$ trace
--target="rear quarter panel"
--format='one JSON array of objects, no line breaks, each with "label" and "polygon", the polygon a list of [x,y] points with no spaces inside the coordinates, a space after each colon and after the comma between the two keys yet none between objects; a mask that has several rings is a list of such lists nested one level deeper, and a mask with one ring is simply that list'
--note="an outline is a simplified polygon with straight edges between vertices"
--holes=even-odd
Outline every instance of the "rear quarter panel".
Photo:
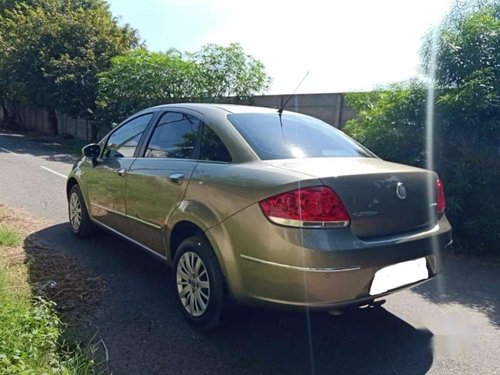
[{"label": "rear quarter panel", "polygon": [[260,162],[243,163],[239,164],[207,162],[200,161],[197,165],[189,182],[184,199],[178,207],[178,216],[182,214],[196,216],[201,223],[202,230],[206,230],[216,225],[245,208],[263,199],[282,192],[295,189],[300,186],[304,187],[322,185],[320,180],[300,173],[278,169]]}]

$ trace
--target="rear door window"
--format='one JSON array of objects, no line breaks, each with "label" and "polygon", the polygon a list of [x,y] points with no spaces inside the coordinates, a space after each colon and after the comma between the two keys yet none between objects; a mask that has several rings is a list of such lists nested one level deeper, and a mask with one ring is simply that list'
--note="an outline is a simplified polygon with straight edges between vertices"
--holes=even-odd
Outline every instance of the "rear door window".
[{"label": "rear door window", "polygon": [[161,116],[154,130],[146,150],[145,157],[150,158],[171,158],[192,159],[196,157],[195,152],[198,135],[202,121],[197,118],[188,114],[177,112],[167,112]]}]

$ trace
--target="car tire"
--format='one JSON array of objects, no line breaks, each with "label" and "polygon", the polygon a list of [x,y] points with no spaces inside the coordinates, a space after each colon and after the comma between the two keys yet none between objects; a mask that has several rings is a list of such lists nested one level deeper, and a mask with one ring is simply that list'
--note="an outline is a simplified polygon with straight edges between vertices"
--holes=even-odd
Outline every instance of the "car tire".
[{"label": "car tire", "polygon": [[73,233],[76,237],[83,238],[91,236],[95,233],[95,226],[92,222],[89,216],[82,193],[78,185],[74,185],[70,190],[68,197],[68,211],[69,221]]},{"label": "car tire", "polygon": [[220,324],[225,304],[224,281],[222,272],[215,253],[204,236],[194,236],[183,240],[176,250],[173,265],[173,287],[178,305],[183,315],[193,327],[203,330],[211,330]]}]

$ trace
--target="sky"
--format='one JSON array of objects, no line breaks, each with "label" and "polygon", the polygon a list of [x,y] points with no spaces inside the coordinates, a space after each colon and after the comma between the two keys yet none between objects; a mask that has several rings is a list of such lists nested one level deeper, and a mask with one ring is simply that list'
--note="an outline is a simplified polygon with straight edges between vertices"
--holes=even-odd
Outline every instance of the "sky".
[{"label": "sky", "polygon": [[114,15],[137,29],[149,48],[156,51],[164,51],[170,48],[194,52],[207,43],[226,45],[233,42],[240,42],[245,52],[262,61],[273,80],[268,94],[286,94],[292,92],[305,75],[309,74],[297,92],[306,93],[365,91],[419,75],[419,53],[423,38],[432,26],[437,25],[449,10],[453,0],[303,0],[299,1],[253,0],[108,0]]}]

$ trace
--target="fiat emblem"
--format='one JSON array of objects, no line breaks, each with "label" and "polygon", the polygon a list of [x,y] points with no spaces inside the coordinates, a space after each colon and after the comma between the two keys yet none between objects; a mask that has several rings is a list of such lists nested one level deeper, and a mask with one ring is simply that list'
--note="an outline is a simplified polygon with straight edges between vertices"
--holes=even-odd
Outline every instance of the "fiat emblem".
[{"label": "fiat emblem", "polygon": [[403,200],[406,199],[407,195],[406,187],[405,186],[402,182],[398,182],[397,185],[396,189],[396,193],[399,199]]}]

